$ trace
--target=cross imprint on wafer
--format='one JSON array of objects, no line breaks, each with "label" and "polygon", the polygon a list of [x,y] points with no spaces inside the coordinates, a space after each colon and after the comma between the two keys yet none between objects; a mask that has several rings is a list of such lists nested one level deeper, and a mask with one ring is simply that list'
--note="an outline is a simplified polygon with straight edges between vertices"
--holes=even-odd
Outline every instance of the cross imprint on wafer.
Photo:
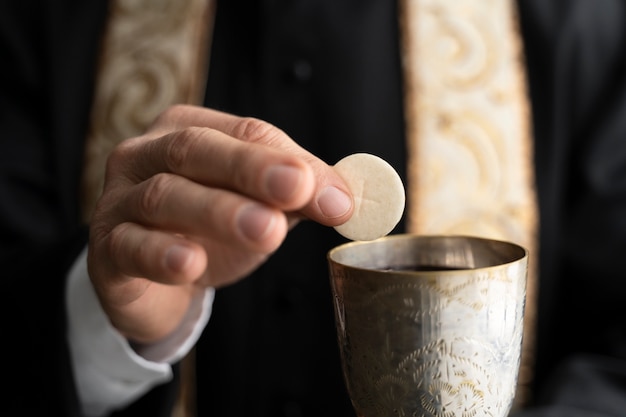
[{"label": "cross imprint on wafer", "polygon": [[334,167],[337,173],[344,179],[353,195],[355,205],[352,217],[345,223],[334,228],[345,237],[352,240],[372,240],[386,235],[393,230],[400,220],[404,211],[405,199],[404,187],[401,178],[392,166],[382,159],[374,155],[363,153],[356,153],[348,156],[339,161]]}]

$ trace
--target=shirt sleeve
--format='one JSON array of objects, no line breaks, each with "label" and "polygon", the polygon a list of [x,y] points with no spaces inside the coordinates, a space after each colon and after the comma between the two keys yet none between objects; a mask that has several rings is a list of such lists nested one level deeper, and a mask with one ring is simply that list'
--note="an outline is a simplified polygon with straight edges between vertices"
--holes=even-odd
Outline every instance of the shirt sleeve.
[{"label": "shirt sleeve", "polygon": [[85,248],[75,262],[69,273],[66,290],[66,305],[68,317],[68,338],[74,375],[79,397],[84,413],[90,417],[99,417],[133,402],[155,386],[170,380],[172,376],[171,364],[185,356],[198,340],[210,316],[215,289],[200,290],[193,299],[190,308],[178,329],[165,339],[157,343],[136,349],[132,348],[129,343],[110,323],[98,300],[87,273],[87,249]]}]

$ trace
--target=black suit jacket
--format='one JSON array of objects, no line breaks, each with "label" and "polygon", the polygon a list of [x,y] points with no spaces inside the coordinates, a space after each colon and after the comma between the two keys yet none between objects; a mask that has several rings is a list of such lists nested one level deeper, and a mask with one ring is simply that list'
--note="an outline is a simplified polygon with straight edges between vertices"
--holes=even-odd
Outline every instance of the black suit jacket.
[{"label": "black suit jacket", "polygon": [[[573,415],[569,405],[623,417],[626,379],[625,282],[620,260],[626,249],[626,118],[625,7],[620,0],[593,1],[524,0],[520,4],[534,118],[536,171],[541,213],[540,258],[541,281],[536,399],[559,415]],[[7,344],[8,410],[17,415],[80,416],[65,340],[63,287],[67,269],[87,239],[78,217],[78,189],[99,41],[105,23],[107,2],[102,0],[39,2],[24,0],[0,4],[0,266],[5,284],[3,327],[12,343]],[[404,129],[396,4],[388,1],[271,1],[233,0],[219,4],[206,103],[213,107],[268,119],[331,164],[351,152],[364,151],[379,154],[404,172]],[[200,415],[221,416],[333,415],[344,416],[352,414],[340,373],[324,253],[341,240],[333,230],[307,223],[298,226],[275,256],[247,280],[218,292],[212,318],[198,346],[198,399]],[[154,390],[119,415],[168,415],[177,381]]]}]

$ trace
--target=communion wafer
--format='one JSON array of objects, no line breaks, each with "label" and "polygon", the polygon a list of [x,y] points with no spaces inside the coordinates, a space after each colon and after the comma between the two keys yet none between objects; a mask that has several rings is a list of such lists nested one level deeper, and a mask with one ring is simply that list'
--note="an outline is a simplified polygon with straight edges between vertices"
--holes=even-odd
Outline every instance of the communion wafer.
[{"label": "communion wafer", "polygon": [[384,160],[377,156],[365,153],[358,153],[347,156],[334,165],[334,169],[345,181],[353,194],[355,207],[352,217],[345,223],[335,227],[336,231],[348,239],[361,241],[368,240],[373,240],[386,235],[393,230],[402,217],[405,205],[405,195],[404,188],[401,178],[392,166]]}]

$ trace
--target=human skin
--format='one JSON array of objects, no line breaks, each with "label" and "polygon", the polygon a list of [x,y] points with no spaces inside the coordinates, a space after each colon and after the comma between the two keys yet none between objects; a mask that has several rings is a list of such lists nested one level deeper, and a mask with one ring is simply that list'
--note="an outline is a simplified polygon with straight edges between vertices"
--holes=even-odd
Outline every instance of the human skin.
[{"label": "human skin", "polygon": [[280,129],[258,119],[243,118],[209,109],[191,106],[174,106],[163,112],[144,135],[124,141],[114,149],[107,162],[104,188],[90,223],[88,271],[100,301],[112,324],[132,342],[142,344],[152,343],[165,337],[179,325],[195,293],[207,287],[219,287],[231,284],[243,278],[266,260],[282,243],[291,227],[304,218],[329,226],[339,225],[351,217],[353,208],[352,197],[347,186],[329,165],[300,147]]}]

